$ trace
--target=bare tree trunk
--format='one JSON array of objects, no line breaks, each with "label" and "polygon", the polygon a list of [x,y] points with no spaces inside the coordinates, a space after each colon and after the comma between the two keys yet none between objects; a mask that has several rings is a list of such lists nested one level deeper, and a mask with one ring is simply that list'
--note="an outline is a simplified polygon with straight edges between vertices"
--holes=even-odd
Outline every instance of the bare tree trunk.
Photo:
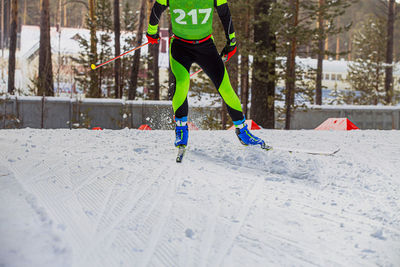
[{"label": "bare tree trunk", "polygon": [[11,5],[11,14],[12,18],[11,22],[10,43],[9,63],[8,88],[8,93],[13,94],[15,93],[15,75],[16,61],[16,57],[15,53],[16,53],[17,31],[18,9],[18,1],[16,0],[12,0]]},{"label": "bare tree trunk", "polygon": [[[337,34],[336,45],[336,60],[340,60],[340,34]],[[340,26],[340,17],[338,17],[338,26]]]},{"label": "bare tree trunk", "polygon": [[160,100],[160,88],[159,69],[158,63],[159,59],[159,48],[160,44],[159,43],[157,44],[153,44],[151,47],[153,62],[153,78],[154,82],[153,87],[154,100]]},{"label": "bare tree trunk", "polygon": [[[4,36],[5,24],[5,13],[4,6],[5,8],[4,1],[5,0],[1,0],[1,18],[0,16],[1,29],[0,44],[2,52],[2,57],[4,57],[4,40],[5,34]],[[3,75],[3,72],[2,73]]]},{"label": "bare tree trunk", "polygon": [[[153,76],[153,82],[151,86],[151,99],[155,100],[159,100],[160,98],[160,92],[159,71],[158,63],[159,57],[159,43],[157,44],[151,44],[149,48],[149,53],[151,60],[149,63],[149,68],[151,69]],[[150,18],[151,10],[152,9],[154,0],[148,0],[147,13],[147,17]]]},{"label": "bare tree trunk", "polygon": [[42,0],[41,12],[40,35],[39,61],[39,86],[38,91],[40,95],[54,96],[53,72],[52,67],[52,60],[50,38],[50,19],[49,0]]},{"label": "bare tree trunk", "polygon": [[85,25],[86,17],[85,11],[84,13],[82,8],[81,10],[81,16],[82,18],[81,25]]},{"label": "bare tree trunk", "polygon": [[226,65],[227,70],[229,75],[230,81],[231,84],[235,92],[237,93],[238,89],[238,84],[239,86],[238,79],[239,79],[238,72],[238,53],[235,53],[235,56],[234,54]]},{"label": "bare tree trunk", "polygon": [[150,92],[149,90],[150,99],[155,100],[159,100],[160,98],[160,88],[159,69],[158,65],[159,57],[159,44],[153,44],[149,45],[149,53],[150,59],[148,63],[148,68],[150,72],[151,70],[152,76],[148,81],[150,84]]},{"label": "bare tree trunk", "polygon": [[67,13],[67,5],[64,5],[63,20],[63,25],[64,27],[68,27],[68,23],[67,18],[68,18]]},{"label": "bare tree trunk", "polygon": [[221,101],[221,118],[222,130],[226,130],[227,118],[227,108],[225,103],[222,99]]},{"label": "bare tree trunk", "polygon": [[374,97],[373,102],[374,100],[374,105],[378,105],[379,101],[379,89],[381,78],[380,72],[380,68],[377,68],[376,71],[376,78],[374,82],[375,83],[373,87],[374,87],[375,91],[374,93]]},{"label": "bare tree trunk", "polygon": [[9,35],[10,25],[10,20],[11,22],[10,15],[10,1],[5,0],[5,2],[3,2],[3,11],[2,15],[3,25],[3,49],[4,47],[7,48],[8,46]]},{"label": "bare tree trunk", "polygon": [[[128,99],[131,100],[135,99],[137,86],[139,69],[140,57],[140,49],[137,49],[134,54],[132,70],[130,74],[129,87],[129,92]],[[147,0],[142,0],[140,12],[139,22],[137,34],[137,46],[140,46],[142,43],[142,38],[145,20]]]},{"label": "bare tree trunk", "polygon": [[[329,37],[327,36],[325,40],[325,51],[329,51]],[[329,54],[325,55],[325,59],[328,60],[329,59],[328,55]]]},{"label": "bare tree trunk", "polygon": [[353,36],[350,32],[349,36],[348,51],[348,61],[351,61],[352,59],[352,40],[353,42],[352,37]]},{"label": "bare tree trunk", "polygon": [[243,112],[247,119],[248,115],[248,108],[249,88],[249,58],[246,54],[246,56],[242,55],[241,58],[240,68],[241,74],[241,78],[240,76],[241,82],[241,101],[243,109]]},{"label": "bare tree trunk", "polygon": [[386,100],[386,104],[391,104],[392,100],[393,90],[393,69],[392,64],[393,64],[394,30],[394,24],[395,16],[394,12],[395,8],[395,0],[389,0],[388,15],[387,31],[386,64],[391,65],[387,67],[386,66],[385,84]]},{"label": "bare tree trunk", "polygon": [[[297,50],[297,39],[295,34],[290,41],[291,45],[288,52],[287,72],[286,85],[286,95],[285,99],[286,113],[285,129],[288,130],[290,129],[291,119],[291,110],[294,105],[295,87],[296,78],[295,67],[295,58]],[[292,8],[294,8],[293,13],[293,27],[297,27],[298,25],[299,4],[299,0],[290,0]]]},{"label": "bare tree trunk", "polygon": [[23,20],[23,24],[26,25],[27,21],[27,0],[24,0],[24,7]]},{"label": "bare tree trunk", "polygon": [[[266,122],[263,126],[264,128],[273,129],[275,128],[275,90],[276,84],[275,80],[276,74],[276,61],[274,56],[270,61],[269,59],[267,73],[268,71],[267,94],[267,107]],[[276,35],[268,30],[269,34],[269,41],[268,43],[269,47],[269,51],[272,55],[276,53]],[[276,1],[272,0],[272,3],[276,3]]]},{"label": "bare tree trunk", "polygon": [[[116,57],[120,55],[121,54],[120,35],[121,26],[120,25],[120,13],[119,0],[114,0],[114,23],[115,45],[115,55]],[[122,98],[121,77],[121,61],[122,60],[118,59],[115,62],[114,68],[115,88],[115,98]]]},{"label": "bare tree trunk", "polygon": [[[89,0],[89,13],[90,23],[89,27],[90,31],[90,60],[96,64],[98,59],[97,50],[96,24],[96,18],[95,13],[96,15],[95,6],[95,0]],[[96,71],[90,71],[90,80],[89,97],[93,97],[97,98],[101,97],[101,88],[99,87],[99,83],[98,72]]]},{"label": "bare tree trunk", "polygon": [[323,65],[324,56],[325,52],[324,47],[324,42],[325,36],[323,12],[322,12],[324,4],[324,0],[319,0],[319,10],[320,8],[318,15],[318,52],[316,80],[316,97],[315,101],[317,105],[322,105],[322,85]]},{"label": "bare tree trunk", "polygon": [[62,0],[59,0],[58,3],[58,10],[56,18],[56,26],[58,37],[58,49],[57,70],[56,74],[57,86],[56,95],[59,96],[60,90],[60,83],[61,65],[62,65],[61,60],[61,48],[60,50],[61,44],[61,36],[62,12]]},{"label": "bare tree trunk", "polygon": [[267,14],[271,6],[277,0],[259,0],[255,3],[254,10],[254,15],[255,19],[254,28],[254,42],[256,43],[255,51],[262,51],[260,54],[274,55],[270,59],[263,57],[254,57],[253,70],[252,92],[250,117],[263,127],[266,128],[274,128],[275,120],[274,106],[275,98],[275,61],[274,56],[276,51],[275,36],[273,32],[271,31],[269,23],[265,19],[265,14]]},{"label": "bare tree trunk", "polygon": [[[248,110],[249,88],[249,58],[248,53],[242,53],[241,55],[240,70],[240,75],[241,97],[241,101],[244,115],[247,119],[248,115]],[[246,17],[242,23],[243,23],[242,27],[244,28],[244,36],[248,41],[250,38],[250,29],[249,31],[250,23],[250,9],[247,5],[246,8]]]},{"label": "bare tree trunk", "polygon": [[340,37],[341,36],[337,35],[336,46],[336,60],[340,60]]}]

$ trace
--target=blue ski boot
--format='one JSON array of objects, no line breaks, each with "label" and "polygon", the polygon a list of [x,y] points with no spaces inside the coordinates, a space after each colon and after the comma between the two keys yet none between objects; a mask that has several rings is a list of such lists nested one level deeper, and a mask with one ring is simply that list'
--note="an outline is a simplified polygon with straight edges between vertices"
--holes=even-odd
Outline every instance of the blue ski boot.
[{"label": "blue ski boot", "polygon": [[261,139],[253,135],[248,129],[248,125],[244,121],[238,122],[234,122],[236,127],[236,135],[238,136],[239,140],[242,144],[247,146],[250,145],[260,145],[262,149],[270,150],[272,147],[265,144],[265,142]]},{"label": "blue ski boot", "polygon": [[176,135],[175,146],[177,147],[182,146],[186,147],[188,142],[188,137],[189,133],[188,132],[187,117],[182,117],[184,118],[176,118],[176,126],[175,131]]}]

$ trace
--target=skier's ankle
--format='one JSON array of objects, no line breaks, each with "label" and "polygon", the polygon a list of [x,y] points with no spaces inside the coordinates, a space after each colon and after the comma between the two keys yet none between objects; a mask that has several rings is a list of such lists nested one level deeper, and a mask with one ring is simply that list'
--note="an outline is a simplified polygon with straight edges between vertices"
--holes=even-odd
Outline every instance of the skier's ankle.
[{"label": "skier's ankle", "polygon": [[184,117],[180,118],[175,118],[175,120],[176,126],[180,127],[188,125],[187,124],[187,117]]},{"label": "skier's ankle", "polygon": [[241,129],[245,127],[246,126],[245,119],[244,117],[242,120],[234,121],[233,122],[235,126],[236,129]]}]

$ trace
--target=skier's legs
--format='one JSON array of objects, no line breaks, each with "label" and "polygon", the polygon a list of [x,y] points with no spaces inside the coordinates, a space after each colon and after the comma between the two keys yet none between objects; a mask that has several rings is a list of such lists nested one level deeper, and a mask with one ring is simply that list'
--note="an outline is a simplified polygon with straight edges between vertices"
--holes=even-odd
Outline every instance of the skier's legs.
[{"label": "skier's legs", "polygon": [[173,39],[171,39],[170,48],[170,64],[172,72],[175,77],[176,81],[176,86],[172,101],[173,109],[176,118],[180,118],[187,117],[188,113],[188,108],[187,95],[189,90],[190,82],[190,68],[193,62],[190,54],[180,42]]},{"label": "skier's legs", "polygon": [[188,47],[183,43],[178,40],[171,39],[170,48],[170,64],[172,72],[176,79],[175,90],[172,101],[175,118],[176,125],[175,130],[176,135],[175,146],[186,146],[188,142],[188,136],[189,136],[187,123],[188,107],[187,95],[189,90],[190,82],[190,68],[193,62],[193,57],[192,53]]},{"label": "skier's legs", "polygon": [[197,53],[195,62],[199,64],[204,71],[210,78],[214,84],[224,101],[227,106],[228,112],[234,122],[244,122],[244,116],[242,110],[241,103],[237,95],[231,85],[227,71],[223,62],[219,54],[213,41],[211,39],[200,46],[196,50]]},{"label": "skier's legs", "polygon": [[271,149],[269,146],[266,146],[263,140],[255,136],[248,130],[242,110],[241,103],[237,95],[233,89],[230,83],[228,74],[224,64],[215,46],[214,42],[211,39],[210,42],[205,42],[204,45],[200,45],[196,51],[198,52],[195,62],[200,65],[208,76],[210,77],[227,106],[228,111],[236,127],[236,133],[241,143],[245,145],[261,145],[262,148]]}]

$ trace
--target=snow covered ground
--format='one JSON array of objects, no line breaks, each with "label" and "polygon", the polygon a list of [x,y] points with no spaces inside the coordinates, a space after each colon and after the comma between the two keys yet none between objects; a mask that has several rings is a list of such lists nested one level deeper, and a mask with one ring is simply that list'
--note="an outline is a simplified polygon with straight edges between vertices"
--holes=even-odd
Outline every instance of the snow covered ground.
[{"label": "snow covered ground", "polygon": [[400,131],[362,131],[342,132],[262,130],[255,132],[274,146],[328,150],[340,147],[340,152],[334,156],[323,156],[274,150],[269,152],[254,148],[241,146],[233,131],[191,131],[190,146],[182,164],[175,164],[176,150],[172,147],[174,131],[107,130],[103,131],[75,130],[23,130],[0,130],[0,266],[236,266],[400,266]]}]

